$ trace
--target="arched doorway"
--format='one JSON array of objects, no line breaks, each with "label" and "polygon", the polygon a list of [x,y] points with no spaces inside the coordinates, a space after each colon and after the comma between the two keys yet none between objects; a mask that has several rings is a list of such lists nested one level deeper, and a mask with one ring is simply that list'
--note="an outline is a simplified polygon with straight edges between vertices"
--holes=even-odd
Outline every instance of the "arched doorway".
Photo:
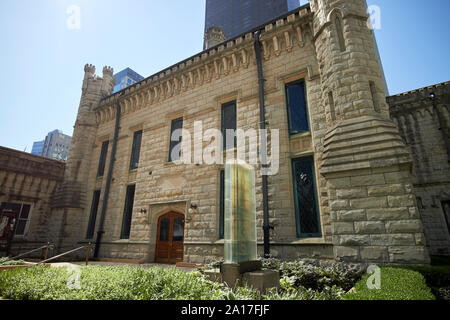
[{"label": "arched doorway", "polygon": [[165,214],[158,219],[158,227],[155,260],[158,263],[175,263],[183,261],[184,245],[184,226],[185,222],[184,215],[179,213],[171,212],[166,214]]}]

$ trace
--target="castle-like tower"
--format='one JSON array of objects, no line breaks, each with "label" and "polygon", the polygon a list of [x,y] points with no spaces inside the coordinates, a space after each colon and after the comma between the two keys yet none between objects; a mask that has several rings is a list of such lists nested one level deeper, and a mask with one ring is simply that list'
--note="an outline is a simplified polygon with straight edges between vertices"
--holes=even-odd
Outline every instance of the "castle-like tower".
[{"label": "castle-like tower", "polygon": [[112,94],[114,85],[116,80],[113,75],[114,71],[111,67],[103,67],[103,78],[99,77],[95,75],[95,66],[88,64],[84,67],[85,73],[82,86],[82,93],[68,158],[65,171],[63,184],[59,187],[55,194],[52,207],[55,209],[55,219],[60,224],[58,240],[59,248],[66,243],[70,244],[79,240],[79,232],[68,230],[71,228],[75,228],[79,226],[78,218],[80,219],[86,206],[89,204],[86,198],[86,193],[88,189],[88,179],[91,162],[91,154],[94,147],[97,130],[96,114],[94,109],[98,106],[102,98]]},{"label": "castle-like tower", "polygon": [[377,61],[372,32],[368,25],[368,18],[365,0],[312,0],[314,38],[321,79],[322,93],[321,100],[326,109],[327,132],[323,141],[324,147],[321,157],[320,173],[326,178],[330,202],[334,252],[336,258],[357,261],[372,261],[382,263],[426,263],[428,260],[423,233],[423,228],[412,187],[411,167],[412,163],[409,153],[400,135],[397,127],[390,118],[383,87],[381,67]]}]

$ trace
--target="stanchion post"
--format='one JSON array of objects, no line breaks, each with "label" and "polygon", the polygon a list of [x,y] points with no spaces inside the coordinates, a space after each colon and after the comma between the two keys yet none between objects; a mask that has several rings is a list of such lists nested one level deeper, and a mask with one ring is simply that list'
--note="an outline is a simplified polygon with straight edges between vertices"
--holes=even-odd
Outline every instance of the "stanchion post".
[{"label": "stanchion post", "polygon": [[90,252],[91,248],[91,243],[89,243],[87,249],[86,262],[86,266],[88,265]]}]

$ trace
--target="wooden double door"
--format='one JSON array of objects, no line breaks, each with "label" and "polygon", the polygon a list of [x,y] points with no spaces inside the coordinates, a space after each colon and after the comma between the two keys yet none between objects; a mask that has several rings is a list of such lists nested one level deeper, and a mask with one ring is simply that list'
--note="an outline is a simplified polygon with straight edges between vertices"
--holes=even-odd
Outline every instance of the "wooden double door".
[{"label": "wooden double door", "polygon": [[175,212],[171,212],[160,217],[158,221],[158,227],[155,260],[158,263],[175,263],[183,261],[184,245],[184,230],[185,222],[184,215]]}]

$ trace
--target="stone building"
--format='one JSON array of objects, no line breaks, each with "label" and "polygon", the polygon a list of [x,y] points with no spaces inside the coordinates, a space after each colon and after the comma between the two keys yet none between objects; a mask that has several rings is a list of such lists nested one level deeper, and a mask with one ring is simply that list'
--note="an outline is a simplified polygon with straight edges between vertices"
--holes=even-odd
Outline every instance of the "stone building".
[{"label": "stone building", "polygon": [[[412,100],[416,93],[392,97],[386,102],[381,70],[375,50],[372,32],[368,26],[365,0],[314,0],[272,23],[260,27],[259,32],[243,34],[206,50],[113,95],[114,80],[112,68],[104,67],[102,77],[96,76],[94,66],[86,64],[81,99],[63,182],[55,190],[51,214],[60,225],[53,234],[60,252],[87,242],[97,242],[95,254],[100,257],[169,262],[183,261],[204,263],[223,256],[223,164],[203,164],[194,149],[192,164],[179,163],[171,136],[178,129],[183,129],[183,143],[195,135],[195,122],[200,122],[204,133],[211,129],[260,129],[263,123],[269,131],[269,146],[276,144],[274,130],[279,130],[279,168],[277,174],[267,176],[267,191],[265,195],[261,164],[256,165],[257,217],[259,248],[262,254],[264,214],[269,217],[271,254],[280,258],[309,258],[381,263],[429,263],[429,253],[448,253],[449,238],[437,207],[449,200],[445,187],[449,180],[448,163],[441,145],[426,142],[441,139],[428,106]],[[426,113],[428,118],[420,127],[422,132],[414,131],[408,121],[418,119],[417,112]],[[448,103],[439,99],[440,118],[449,123]],[[206,150],[213,138],[207,137],[195,146]],[[246,155],[261,151],[248,149]],[[258,73],[261,64],[263,74]]]},{"label": "stone building", "polygon": [[449,162],[450,156],[449,133],[450,82],[443,83],[389,97],[387,100],[390,107],[391,117],[398,126],[402,137],[408,147],[413,159],[413,184],[418,205],[424,226],[425,236],[432,255],[450,254],[450,171]]},{"label": "stone building", "polygon": [[[13,242],[13,252],[34,249],[41,246],[45,242],[51,240],[53,233],[59,229],[60,225],[59,220],[52,215],[51,204],[53,194],[63,179],[65,164],[66,163],[2,147],[0,147],[0,214],[5,210],[15,212],[17,219],[16,226],[16,230]],[[3,238],[3,234],[4,228],[0,228],[0,238]],[[0,240],[0,246],[4,247],[4,240]],[[6,222],[4,218],[1,222]]]}]

